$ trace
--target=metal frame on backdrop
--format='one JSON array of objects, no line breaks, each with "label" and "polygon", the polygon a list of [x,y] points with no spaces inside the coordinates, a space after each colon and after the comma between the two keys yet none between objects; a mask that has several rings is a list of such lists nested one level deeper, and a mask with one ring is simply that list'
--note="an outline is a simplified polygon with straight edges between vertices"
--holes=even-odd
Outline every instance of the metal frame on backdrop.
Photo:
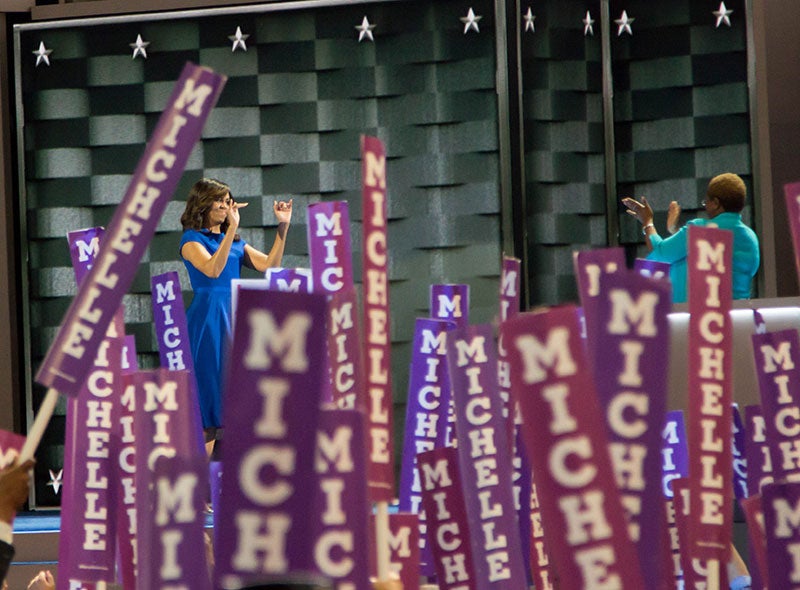
[{"label": "metal frame on backdrop", "polygon": [[[20,378],[25,389],[25,423],[28,430],[36,417],[33,406],[33,376],[32,356],[30,348],[31,334],[29,279],[24,265],[29,255],[27,217],[27,196],[25,184],[24,131],[25,117],[22,95],[22,55],[21,36],[23,32],[151,21],[199,18],[213,16],[240,15],[325,8],[347,5],[416,2],[422,0],[350,0],[346,2],[330,0],[299,0],[292,1],[144,13],[122,14],[34,22],[15,25],[13,38],[16,114],[16,143],[18,154],[17,172],[19,180],[20,233],[19,237],[20,257],[23,267],[20,274],[23,356],[25,373]],[[518,217],[515,228],[514,200],[512,188],[510,106],[508,93],[509,77],[509,62],[507,58],[507,37],[506,0],[495,0],[495,26],[496,88],[498,104],[497,134],[499,144],[501,212],[501,236],[503,252],[524,258],[524,250],[519,250],[520,244],[514,241],[520,226],[524,228],[524,217]],[[31,491],[31,507],[36,507],[34,491]]]}]

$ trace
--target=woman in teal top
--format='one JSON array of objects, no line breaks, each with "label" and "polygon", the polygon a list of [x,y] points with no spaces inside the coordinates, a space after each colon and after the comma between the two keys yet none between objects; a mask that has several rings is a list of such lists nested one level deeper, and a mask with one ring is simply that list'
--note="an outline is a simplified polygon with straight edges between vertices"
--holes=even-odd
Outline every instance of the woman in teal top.
[{"label": "woman in teal top", "polygon": [[264,273],[268,267],[280,266],[292,212],[292,201],[274,201],[273,210],[278,221],[277,233],[270,252],[265,254],[249,245],[236,234],[240,219],[239,210],[248,203],[236,203],[231,196],[229,186],[217,180],[204,178],[195,183],[191,189],[181,221],[184,230],[180,245],[180,253],[188,272],[194,295],[187,312],[187,324],[194,363],[201,412],[208,453],[212,451],[218,428],[222,425],[222,379],[226,353],[231,333],[231,279],[239,279],[242,264]]},{"label": "woman in teal top", "polygon": [[[674,302],[685,302],[687,298],[688,225],[719,227],[733,232],[732,278],[733,299],[747,299],[751,297],[751,284],[760,264],[760,258],[758,238],[753,230],[743,223],[741,216],[746,197],[746,186],[737,174],[725,173],[711,179],[707,189],[707,196],[703,203],[708,219],[696,219],[689,222],[669,237],[663,238],[658,234],[653,223],[653,211],[643,196],[642,203],[628,197],[621,201],[628,208],[627,212],[638,219],[642,225],[647,244],[651,251],[647,259],[670,263],[670,275]],[[673,231],[680,209],[674,200],[670,205],[667,228]]]}]

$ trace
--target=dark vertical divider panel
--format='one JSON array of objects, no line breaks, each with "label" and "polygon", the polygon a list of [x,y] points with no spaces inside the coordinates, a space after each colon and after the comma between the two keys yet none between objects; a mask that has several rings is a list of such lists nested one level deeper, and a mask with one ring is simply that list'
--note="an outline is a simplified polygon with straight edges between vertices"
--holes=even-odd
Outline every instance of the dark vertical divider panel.
[{"label": "dark vertical divider panel", "polygon": [[[523,34],[521,44],[522,60],[523,108],[527,223],[529,292],[531,304],[553,304],[577,299],[577,290],[573,272],[572,255],[575,249],[606,245],[606,225],[602,82],[602,65],[599,14],[600,1],[552,0],[536,4],[535,32]],[[588,7],[594,22],[594,35],[584,35],[583,21]]]},{"label": "dark vertical divider panel", "polygon": [[[108,223],[183,65],[188,59],[229,75],[229,81],[211,117],[125,301],[127,331],[136,337],[140,367],[157,365],[149,289],[150,276],[178,269],[187,305],[191,297],[188,279],[178,256],[180,217],[190,185],[203,175],[228,181],[236,198],[248,202],[239,233],[259,249],[268,249],[274,235],[273,198],[294,198],[295,213],[283,265],[307,266],[305,207],[321,200],[348,200],[357,277],[360,273],[360,219],[359,134],[377,135],[386,145],[387,160],[395,420],[404,420],[410,343],[416,316],[427,316],[430,283],[468,283],[471,288],[471,320],[488,323],[496,315],[500,261],[499,162],[493,3],[488,0],[472,2],[481,32],[464,34],[464,3],[446,0],[434,2],[392,2],[232,15],[196,16],[141,22],[20,31],[24,112],[25,203],[28,260],[23,263],[29,284],[30,334],[27,342],[33,371],[38,367],[76,290],[65,237],[68,231]],[[63,411],[61,407],[42,445],[38,466],[36,493],[39,506],[57,505],[59,499],[47,484],[49,469],[59,470],[63,448]],[[374,42],[358,42],[357,28],[365,14],[374,25]],[[32,52],[42,40],[51,50],[51,66],[36,66]],[[147,61],[130,57],[137,33],[150,42]],[[232,52],[229,38],[239,26],[246,35],[247,51]],[[35,408],[43,392],[33,383],[32,394]]]}]

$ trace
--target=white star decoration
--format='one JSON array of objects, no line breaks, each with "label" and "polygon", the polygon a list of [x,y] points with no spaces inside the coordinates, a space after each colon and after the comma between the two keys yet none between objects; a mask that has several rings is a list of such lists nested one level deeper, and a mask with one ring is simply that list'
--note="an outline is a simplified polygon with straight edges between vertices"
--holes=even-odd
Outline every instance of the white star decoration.
[{"label": "white star decoration", "polygon": [[614,21],[618,26],[618,36],[621,36],[623,32],[627,32],[629,35],[633,35],[632,30],[630,24],[636,19],[628,17],[627,13],[624,9],[620,18]]},{"label": "white star decoration", "polygon": [[62,486],[63,470],[64,469],[60,469],[57,474],[52,470],[48,470],[50,475],[50,481],[45,485],[52,486],[55,494],[58,494],[61,486]]},{"label": "white star decoration", "polygon": [[584,26],[584,36],[591,35],[593,36],[593,25],[595,20],[591,18],[591,14],[589,10],[587,10],[584,19],[582,19]]},{"label": "white star decoration", "polygon": [[473,29],[476,33],[480,33],[478,23],[482,18],[482,16],[476,16],[471,6],[466,17],[460,17],[460,21],[464,24],[464,34],[468,33],[470,29]]},{"label": "white star decoration", "polygon": [[50,49],[46,49],[44,42],[40,40],[39,48],[33,52],[36,56],[36,67],[38,67],[42,61],[48,66],[50,66],[49,55],[53,51]]},{"label": "white star decoration", "polygon": [[715,27],[718,28],[724,22],[730,28],[731,24],[729,16],[733,11],[726,8],[724,1],[721,2],[717,11],[713,11],[714,16],[716,16],[716,23]]},{"label": "white star decoration", "polygon": [[140,55],[145,59],[147,59],[147,55],[146,48],[150,43],[143,40],[141,35],[138,33],[135,43],[130,43],[129,46],[133,48],[133,52],[132,59],[134,59]]},{"label": "white star decoration", "polygon": [[234,35],[228,37],[232,42],[232,52],[234,52],[240,48],[245,51],[247,51],[247,47],[245,41],[251,35],[247,34],[243,34],[240,27],[238,25],[236,31]]},{"label": "white star decoration", "polygon": [[524,31],[526,32],[530,31],[535,33],[535,28],[534,21],[536,16],[532,14],[532,10],[529,6],[526,13],[524,16],[525,24]]},{"label": "white star decoration", "polygon": [[359,32],[359,36],[358,41],[361,42],[366,38],[370,41],[374,41],[372,30],[377,26],[369,23],[367,16],[364,16],[361,24],[355,27]]}]

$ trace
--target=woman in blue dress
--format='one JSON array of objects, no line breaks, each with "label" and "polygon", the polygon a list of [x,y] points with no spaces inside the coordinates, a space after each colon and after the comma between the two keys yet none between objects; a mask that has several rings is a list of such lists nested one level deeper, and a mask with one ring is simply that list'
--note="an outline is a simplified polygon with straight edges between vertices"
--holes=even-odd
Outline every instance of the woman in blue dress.
[{"label": "woman in blue dress", "polygon": [[239,279],[242,264],[263,273],[270,267],[280,266],[292,212],[292,201],[274,201],[273,210],[278,222],[277,232],[271,250],[266,254],[248,244],[237,235],[240,219],[239,210],[248,203],[236,203],[231,195],[229,186],[217,180],[205,178],[195,183],[191,189],[181,221],[184,230],[180,245],[180,253],[188,272],[194,296],[187,312],[187,323],[194,364],[207,452],[212,453],[218,429],[222,426],[222,398],[223,370],[231,333],[231,279]]}]

